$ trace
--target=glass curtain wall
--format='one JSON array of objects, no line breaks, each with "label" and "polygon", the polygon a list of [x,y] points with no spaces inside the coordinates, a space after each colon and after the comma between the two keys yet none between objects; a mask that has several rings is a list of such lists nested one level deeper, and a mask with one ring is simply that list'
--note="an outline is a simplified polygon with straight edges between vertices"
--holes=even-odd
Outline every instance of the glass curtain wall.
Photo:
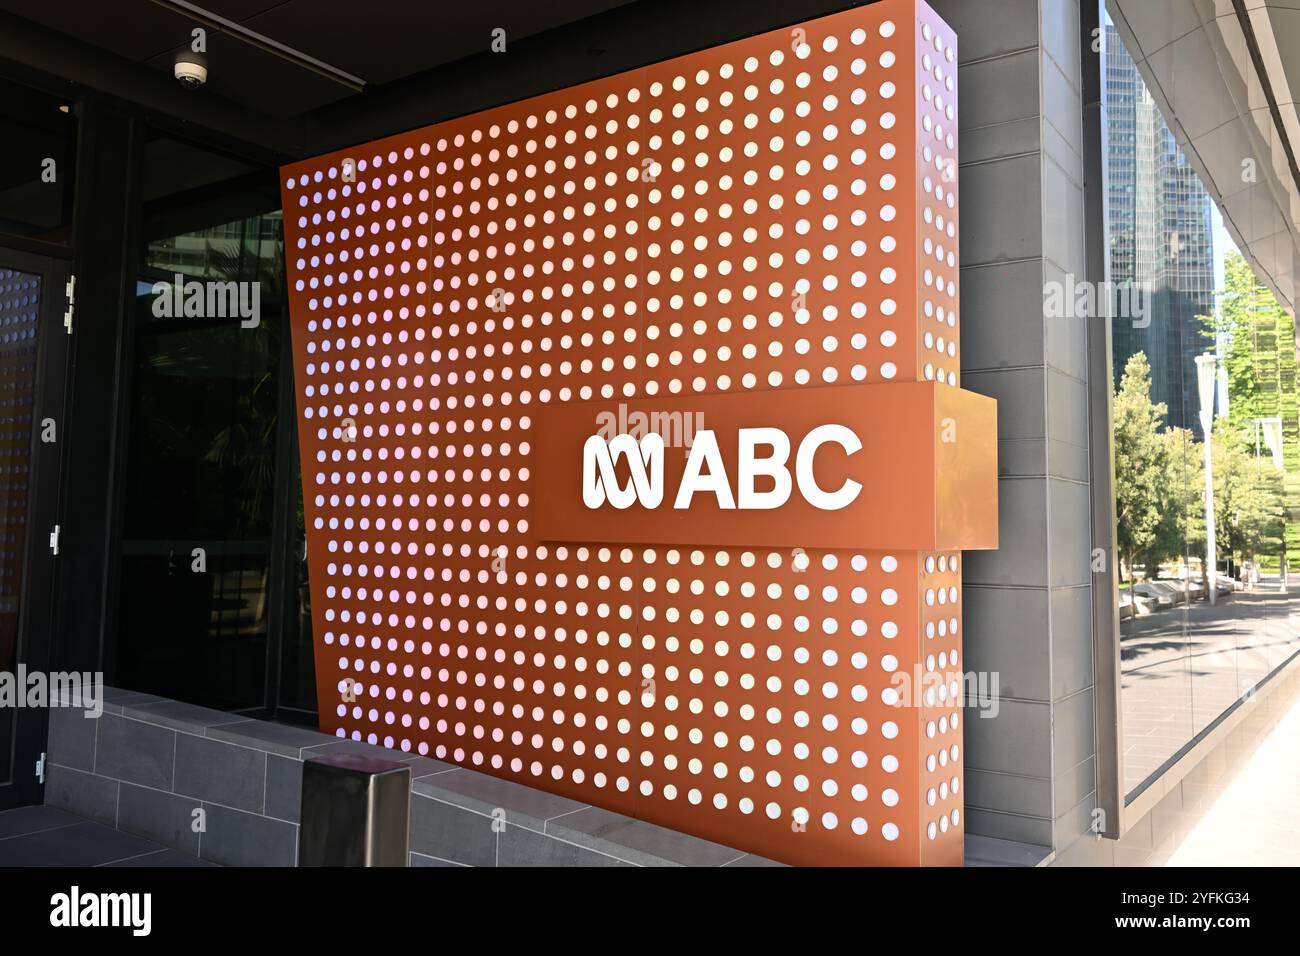
[{"label": "glass curtain wall", "polygon": [[[1112,317],[1114,450],[1120,621],[1123,788],[1130,801],[1262,679],[1300,650],[1300,610],[1292,593],[1300,584],[1288,572],[1300,568],[1300,422],[1297,415],[1295,326],[1292,318],[1257,279],[1222,225],[1218,211],[1168,127],[1113,24],[1106,24],[1103,94],[1106,113],[1107,241]],[[1217,552],[1213,565],[1208,557],[1211,540]]]}]

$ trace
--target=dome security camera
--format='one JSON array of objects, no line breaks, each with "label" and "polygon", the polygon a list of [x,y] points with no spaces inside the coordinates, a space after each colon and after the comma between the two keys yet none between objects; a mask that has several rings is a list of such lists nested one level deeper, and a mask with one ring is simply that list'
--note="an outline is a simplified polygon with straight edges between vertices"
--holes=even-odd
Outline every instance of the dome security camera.
[{"label": "dome security camera", "polygon": [[187,89],[197,89],[206,83],[208,73],[205,55],[186,48],[179,51],[176,55],[174,66],[174,76],[181,85]]}]

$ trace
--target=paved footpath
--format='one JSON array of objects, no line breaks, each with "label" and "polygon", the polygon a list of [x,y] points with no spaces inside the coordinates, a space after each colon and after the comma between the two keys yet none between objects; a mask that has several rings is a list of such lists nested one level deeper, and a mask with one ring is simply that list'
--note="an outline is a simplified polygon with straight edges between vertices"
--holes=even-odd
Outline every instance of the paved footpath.
[{"label": "paved footpath", "polygon": [[1168,861],[1168,866],[1300,866],[1300,701],[1297,701],[1258,748],[1228,787]]}]

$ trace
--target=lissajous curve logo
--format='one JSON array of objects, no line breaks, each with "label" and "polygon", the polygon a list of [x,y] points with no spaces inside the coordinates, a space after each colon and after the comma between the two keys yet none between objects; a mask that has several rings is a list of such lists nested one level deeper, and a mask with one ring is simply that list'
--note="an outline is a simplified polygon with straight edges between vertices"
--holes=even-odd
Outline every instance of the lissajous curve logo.
[{"label": "lissajous curve logo", "polygon": [[[795,456],[793,477],[788,466],[792,445],[788,434],[776,427],[738,428],[737,485],[734,493],[714,430],[700,430],[694,437],[672,506],[676,510],[690,509],[696,493],[713,493],[721,510],[773,510],[787,503],[795,487],[806,501],[818,510],[835,511],[849,506],[861,494],[862,483],[848,478],[833,492],[822,488],[814,476],[814,460],[822,445],[837,444],[850,457],[863,447],[855,431],[841,424],[825,424],[813,428],[801,439]],[[623,432],[607,440],[599,434],[588,437],[583,445],[582,494],[585,507],[594,511],[606,504],[621,511],[638,503],[646,510],[662,506],[665,489],[665,441],[656,431],[639,437]],[[620,484],[616,471],[619,460],[626,462],[629,474],[627,481]],[[761,491],[756,488],[758,478],[770,479],[774,487]]]}]

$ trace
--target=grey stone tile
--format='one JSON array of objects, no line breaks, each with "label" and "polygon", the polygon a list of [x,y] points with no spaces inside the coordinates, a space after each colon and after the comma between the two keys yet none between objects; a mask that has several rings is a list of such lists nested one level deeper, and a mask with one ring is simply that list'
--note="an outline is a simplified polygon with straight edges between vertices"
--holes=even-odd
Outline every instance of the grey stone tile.
[{"label": "grey stone tile", "polygon": [[123,715],[147,722],[200,735],[209,727],[237,722],[246,719],[239,715],[172,700],[159,699],[151,701],[128,701],[123,703]]},{"label": "grey stone tile", "polygon": [[99,719],[99,734],[96,753],[95,770],[97,774],[169,791],[172,784],[175,731],[122,716],[106,714]]},{"label": "grey stone tile", "polygon": [[474,866],[496,866],[497,834],[493,828],[493,820],[489,817],[418,794],[413,792],[411,799],[410,845],[412,851],[454,862]]},{"label": "grey stone tile", "polygon": [[1187,821],[1184,814],[1181,781],[1159,800],[1149,813],[1152,831],[1153,847],[1158,847],[1172,838],[1178,838],[1185,834],[1187,827]]},{"label": "grey stone tile", "polygon": [[997,447],[997,470],[999,477],[1026,477],[1041,478],[1049,475],[1049,442],[1042,439],[1018,439],[999,441]]},{"label": "grey stone tile", "polygon": [[1091,585],[1091,507],[1089,485],[1057,479],[1049,479],[1047,510],[1050,556],[1050,576],[1047,582],[1054,588]]},{"label": "grey stone tile", "polygon": [[1083,447],[1088,446],[1089,436],[1088,388],[1084,381],[1068,376],[1053,367],[1046,371],[1047,435],[1054,439]]},{"label": "grey stone tile", "polygon": [[1045,846],[1049,846],[1052,839],[1052,820],[971,808],[967,808],[964,817],[967,835],[977,835],[1023,843]]},{"label": "grey stone tile", "polygon": [[151,701],[160,701],[164,699],[156,695],[117,688],[105,687],[103,695],[105,712],[121,715],[126,703],[143,703]]},{"label": "grey stone tile", "polygon": [[965,838],[964,861],[966,866],[1036,867],[1042,864],[1052,853],[1049,847],[987,837],[967,834]]},{"label": "grey stone tile", "polygon": [[1090,834],[1078,839],[1057,853],[1050,865],[1064,867],[1110,867],[1115,865],[1115,842],[1105,839],[1099,839]]},{"label": "grey stone tile", "polygon": [[980,163],[1036,151],[1041,147],[1042,123],[1037,115],[960,131],[960,166],[975,165]]},{"label": "grey stone tile", "polygon": [[228,866],[295,866],[297,855],[298,827],[293,824],[215,805],[204,805],[207,812],[207,827],[200,842],[200,856],[206,860]]},{"label": "grey stone tile", "polygon": [[124,783],[121,790],[117,825],[119,829],[153,840],[164,846],[184,851],[197,857],[201,835],[193,829],[197,819],[193,812],[201,806],[198,800]]},{"label": "grey stone tile", "polygon": [[587,867],[627,866],[632,865],[597,852],[571,844],[524,827],[508,825],[500,836],[498,866]]},{"label": "grey stone tile", "polygon": [[961,270],[960,298],[961,310],[961,365],[963,373],[963,387],[970,388],[965,379],[969,372],[988,369],[1041,366],[1044,362],[1044,264],[1040,257],[1021,261],[976,265],[964,263]]},{"label": "grey stone tile", "polygon": [[456,765],[421,756],[411,760],[404,760],[410,768],[413,781],[426,776],[445,773],[459,769]]},{"label": "grey stone tile", "polygon": [[306,728],[257,720],[246,720],[238,722],[208,727],[206,737],[299,759],[304,749],[332,742],[337,739]]},{"label": "grey stone tile", "polygon": [[1014,51],[1037,46],[1039,42],[1039,13],[1037,0],[981,0],[977,4],[966,0],[932,0],[930,5],[959,36],[958,50],[960,63],[1004,55]]},{"label": "grey stone tile", "polygon": [[85,822],[83,817],[54,806],[42,805],[21,807],[0,812],[0,840],[64,826],[70,826]]},{"label": "grey stone tile", "polygon": [[1042,254],[1045,259],[1055,264],[1066,272],[1079,276],[1084,274],[1086,267],[1084,240],[1084,199],[1082,187],[1071,180],[1069,173],[1050,157],[1044,155],[1041,160],[1041,180]]},{"label": "grey stone tile", "polygon": [[962,139],[969,130],[1039,115],[1039,57],[1036,48],[993,59],[960,65],[958,72],[958,91],[960,106],[958,122]]},{"label": "grey stone tile", "polygon": [[330,737],[326,742],[304,749],[301,753],[302,759],[333,753],[354,753],[376,758],[390,760],[407,764],[411,769],[412,778],[459,769],[456,765],[437,760],[414,753],[380,747],[361,741]]},{"label": "grey stone tile", "polygon": [[[1088,446],[1054,436],[1048,441],[1048,473],[1051,477],[1067,479],[1076,484],[1085,484],[1091,480],[1089,467]],[[1053,368],[1050,374],[1057,374]]]},{"label": "grey stone tile", "polygon": [[[999,696],[1048,701],[1050,668],[1049,643],[1044,638],[1051,630],[1049,593],[1046,589],[973,586],[968,584],[962,588],[965,665],[967,670],[997,675]],[[969,719],[978,719],[973,713]]]},{"label": "grey stone tile", "polygon": [[741,857],[741,851],[596,807],[589,807],[551,820],[546,825],[546,834],[643,866],[720,866]]},{"label": "grey stone tile", "polygon": [[585,804],[526,786],[465,769],[459,769],[450,772],[421,778],[413,784],[413,792],[434,797],[488,816],[498,809],[505,811],[506,823],[527,827],[542,832],[547,820],[585,808]]},{"label": "grey stone tile", "polygon": [[119,790],[119,780],[49,764],[47,771],[44,797],[46,804],[110,826],[115,825]]},{"label": "grey stone tile", "polygon": [[751,854],[747,854],[739,859],[728,863],[724,864],[725,867],[749,868],[754,867],[786,867],[787,864],[782,863],[759,856]]},{"label": "grey stone tile", "polygon": [[1079,9],[1075,0],[1059,0],[1059,2],[1040,5],[1041,21],[1041,48],[1075,86],[1079,85],[1081,43]]},{"label": "grey stone tile", "polygon": [[[1063,135],[1048,117],[1044,116],[1042,120],[1042,148],[1045,158],[1050,158],[1064,171],[1069,181],[1082,188],[1084,174],[1082,157],[1071,143],[1070,137]],[[1078,108],[1082,111],[1081,102]]]},{"label": "grey stone tile", "polygon": [[960,242],[965,266],[1040,258],[1042,254],[1041,189],[1041,162],[1038,154],[964,167],[959,171],[962,209]]},{"label": "grey stone tile", "polygon": [[125,859],[162,848],[157,844],[94,822],[84,822],[73,826],[60,828],[0,841],[0,866],[65,867],[90,867]]},{"label": "grey stone tile", "polygon": [[83,710],[63,707],[54,707],[49,710],[49,726],[47,748],[47,761],[75,769],[93,771],[94,767],[97,718],[87,718]]},{"label": "grey stone tile", "polygon": [[1052,716],[1053,740],[1052,747],[1054,765],[1061,769],[1072,768],[1093,755],[1095,738],[1093,694],[1090,688],[1064,699],[1054,702]]},{"label": "grey stone tile", "polygon": [[969,584],[1047,587],[1049,563],[1046,559],[1048,535],[1047,522],[1047,480],[1034,478],[1001,478],[998,483],[999,531],[999,548],[995,551],[972,551],[967,554],[964,563],[964,581]]},{"label": "grey stone tile", "polygon": [[268,816],[296,823],[300,822],[301,807],[302,761],[272,754],[267,757],[266,782],[266,804],[264,813]]},{"label": "grey stone tile", "polygon": [[411,852],[410,867],[441,868],[446,868],[465,867],[466,864],[457,863],[445,860],[419,853]]},{"label": "grey stone tile", "polygon": [[211,867],[217,865],[191,855],[172,849],[163,849],[146,854],[126,859],[118,862],[102,864],[107,867],[118,868],[124,867],[131,868],[152,868]]},{"label": "grey stone tile", "polygon": [[1038,636],[1050,632],[1052,699],[1061,699],[1093,686],[1093,654],[1091,588],[1085,586],[1068,588],[1054,588],[1049,592],[1052,618],[1050,631],[1039,631]]},{"label": "grey stone tile", "polygon": [[1068,846],[1083,836],[1096,837],[1092,829],[1095,817],[1096,803],[1095,793],[1090,791],[1084,799],[1068,811],[1057,816],[1054,823],[1054,839],[1058,845]]},{"label": "grey stone tile", "polygon": [[998,402],[997,419],[997,437],[1001,440],[1043,438],[1046,434],[1046,370],[1042,366],[963,373],[962,384],[966,389],[992,398]]},{"label": "grey stone tile", "polygon": [[1090,796],[1095,796],[1096,781],[1095,756],[1089,755],[1086,759],[1073,766],[1061,769],[1053,783],[1053,813],[1058,816],[1063,814]]},{"label": "grey stone tile", "polygon": [[993,772],[967,768],[965,772],[964,794],[966,807],[1041,817],[1048,817],[1053,810],[1051,781],[1045,778]]},{"label": "grey stone tile", "polygon": [[[965,723],[966,768],[1046,778],[1051,778],[1051,710],[1047,703],[1003,699],[999,701],[998,716],[987,718],[970,718]],[[1034,840],[1024,840],[1030,843],[1039,842]]]},{"label": "grey stone tile", "polygon": [[[1047,365],[1079,381],[1086,381],[1088,373],[1087,334],[1087,322],[1097,320],[1082,316],[1047,316],[1045,299],[1039,314],[1045,326],[1043,357]],[[1043,260],[1042,286],[1061,290],[1063,294],[1074,291],[1077,297],[1077,284],[1087,277],[1079,272],[1068,275],[1057,263]]]},{"label": "grey stone tile", "polygon": [[175,783],[173,789],[177,793],[238,809],[261,813],[265,794],[267,753],[226,742],[180,733],[177,738]]},{"label": "grey stone tile", "polygon": [[1078,163],[1083,151],[1082,110],[1082,100],[1079,88],[1080,78],[1076,67],[1067,66],[1063,68],[1053,61],[1040,59],[1040,76],[1043,119],[1059,132],[1074,161]]}]

